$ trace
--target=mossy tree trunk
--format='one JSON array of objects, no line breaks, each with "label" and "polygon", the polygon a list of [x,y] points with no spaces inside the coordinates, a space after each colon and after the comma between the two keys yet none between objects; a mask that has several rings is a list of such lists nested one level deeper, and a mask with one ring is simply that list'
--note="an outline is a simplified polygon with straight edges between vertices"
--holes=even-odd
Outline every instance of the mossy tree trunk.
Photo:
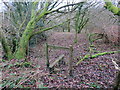
[{"label": "mossy tree trunk", "polygon": [[[35,28],[38,21],[43,18],[47,15],[51,13],[58,12],[58,13],[61,11],[58,11],[62,8],[68,7],[69,6],[78,5],[79,3],[67,5],[61,7],[55,10],[55,8],[54,10],[52,6],[52,9],[47,8],[49,7],[49,3],[47,0],[45,3],[44,8],[41,9],[37,11],[36,9],[38,8],[37,6],[39,2],[35,1],[37,2],[32,2],[31,18],[30,19],[25,27],[25,29],[22,33],[22,34],[19,38],[18,43],[17,41],[18,45],[15,49],[13,53],[13,51],[9,44],[9,42],[8,42],[6,37],[5,36],[1,30],[0,33],[0,41],[2,44],[3,49],[5,52],[6,56],[9,60],[14,58],[15,59],[25,59],[27,49],[30,38],[35,35],[41,33],[45,31],[47,31],[60,25],[64,23],[61,23],[57,25],[46,28],[47,27],[37,27],[37,29]],[[25,21],[23,21],[23,24],[22,22],[19,28],[19,32],[21,30],[23,26]]]},{"label": "mossy tree trunk", "polygon": [[105,2],[105,6],[103,7],[105,7],[109,10],[114,14],[120,16],[120,8],[119,8],[112,4],[113,3],[109,0],[104,0]]},{"label": "mossy tree trunk", "polygon": [[[36,16],[35,13],[36,4],[39,2],[34,2],[33,4],[33,8],[31,12],[31,18],[26,27],[23,33],[22,32],[22,36],[21,36],[19,41],[18,44],[18,48],[16,48],[15,52],[12,52],[12,50],[9,46],[7,39],[2,33],[1,31],[0,35],[1,39],[0,41],[2,42],[2,46],[6,55],[6,56],[9,60],[14,58],[17,59],[24,59],[25,58],[28,45],[30,38],[36,34],[40,33],[39,32],[35,32],[35,26],[38,21],[42,18],[43,18],[43,15],[44,17],[47,12],[48,14],[47,10],[48,2],[46,2],[45,7],[43,10],[43,12],[39,15]],[[38,11],[37,13],[39,13]]]},{"label": "mossy tree trunk", "polygon": [[26,29],[23,34],[21,38],[20,39],[18,50],[15,52],[15,58],[19,59],[24,58],[25,58],[28,45],[30,39],[33,33],[34,28],[35,24],[34,26],[35,23],[31,21],[30,21],[27,26]]},{"label": "mossy tree trunk", "polygon": [[7,59],[12,59],[13,57],[12,52],[9,45],[8,44],[7,40],[3,32],[2,31],[1,29],[0,34],[0,40],[3,48],[4,54],[5,52],[5,57],[9,58]]}]

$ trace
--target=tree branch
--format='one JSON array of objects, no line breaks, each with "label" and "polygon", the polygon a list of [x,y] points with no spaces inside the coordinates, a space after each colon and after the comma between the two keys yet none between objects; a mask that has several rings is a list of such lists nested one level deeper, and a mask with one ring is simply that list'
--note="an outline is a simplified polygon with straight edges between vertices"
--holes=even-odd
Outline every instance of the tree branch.
[{"label": "tree branch", "polygon": [[60,11],[59,10],[66,7],[73,6],[85,3],[86,2],[80,2],[78,3],[70,4],[62,6],[55,10],[49,12],[49,13],[58,12],[62,12]]},{"label": "tree branch", "polygon": [[41,33],[45,31],[47,31],[54,28],[59,26],[63,24],[64,23],[60,23],[60,24],[50,27],[40,30],[36,32],[33,32],[35,33],[31,36],[33,36],[37,34]]}]

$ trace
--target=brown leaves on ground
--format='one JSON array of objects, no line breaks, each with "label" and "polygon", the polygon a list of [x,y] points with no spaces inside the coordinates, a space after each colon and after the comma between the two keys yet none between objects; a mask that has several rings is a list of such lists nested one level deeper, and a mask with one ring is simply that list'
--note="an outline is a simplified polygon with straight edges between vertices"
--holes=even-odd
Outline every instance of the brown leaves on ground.
[{"label": "brown leaves on ground", "polygon": [[110,26],[107,26],[105,29],[105,34],[107,34],[108,40],[115,44],[119,44],[120,46],[120,39],[119,41],[120,37],[120,31],[119,30],[120,26],[118,25],[114,25]]},{"label": "brown leaves on ground", "polygon": [[[54,87],[61,88],[95,88],[93,87],[102,88],[112,88],[117,70],[115,68],[112,62],[111,58],[119,59],[117,58],[119,58],[118,54],[108,55],[101,56],[97,58],[84,60],[84,61],[77,66],[74,66],[73,72],[73,77],[69,77],[68,72],[68,71],[69,51],[63,50],[57,50],[49,49],[49,53],[50,63],[51,63],[58,57],[62,54],[66,55],[65,56],[64,60],[67,64],[60,67],[57,67],[58,71],[55,72],[55,74],[42,76],[40,79],[45,84],[43,85],[50,88]],[[47,42],[48,44],[61,46],[68,47],[72,44],[74,49],[73,58],[74,59],[73,64],[74,65],[79,59],[87,54],[88,54],[89,49],[88,51],[89,43],[87,37],[85,34],[78,34],[78,43],[74,44],[73,45],[75,35],[74,33],[62,32],[55,32],[48,38]],[[97,43],[97,42],[94,43],[96,51],[102,52],[107,51],[111,51],[118,50],[118,48],[113,46],[110,44],[106,44],[101,42]],[[45,69],[45,64],[43,66],[43,62],[45,63],[45,57],[43,57],[39,63],[41,66],[42,69],[44,67],[43,73],[44,72],[48,72],[49,74],[49,71]]]},{"label": "brown leaves on ground", "polygon": [[[15,74],[15,77],[17,77],[16,75],[25,77],[28,73],[29,76],[33,75],[33,74],[29,72],[33,72],[33,71],[37,73],[34,77],[23,83],[24,87],[36,87],[40,86],[35,84],[40,84],[40,82],[42,82],[44,87],[53,88],[51,87],[64,88],[112,88],[117,70],[115,68],[113,64],[111,59],[117,59],[117,61],[120,57],[119,58],[118,54],[114,54],[101,56],[97,58],[91,59],[87,59],[82,62],[77,66],[74,65],[81,59],[81,58],[87,54],[88,54],[89,51],[88,46],[89,48],[89,43],[86,35],[84,34],[78,34],[78,43],[74,43],[75,34],[74,33],[62,32],[55,32],[49,37],[48,38],[47,42],[48,44],[61,46],[68,47],[72,44],[74,49],[73,56],[73,77],[70,77],[68,74],[68,67],[69,55],[69,51],[63,50],[57,50],[49,49],[49,53],[50,63],[51,63],[58,57],[62,54],[66,55],[65,56],[64,60],[66,63],[66,65],[62,65],[59,67],[56,65],[57,70],[56,68],[55,74],[49,74],[49,70],[47,69],[46,68],[46,63],[44,43],[39,44],[34,48],[30,49],[33,51],[29,54],[31,55],[30,60],[30,62],[37,68],[23,68],[23,70],[18,68],[4,69],[6,71],[3,71],[4,79],[8,77],[9,79],[11,74]],[[109,51],[113,51],[118,50],[118,47],[115,47],[110,44],[105,44],[101,42],[94,42],[95,47],[94,47],[96,51],[100,52]]]}]

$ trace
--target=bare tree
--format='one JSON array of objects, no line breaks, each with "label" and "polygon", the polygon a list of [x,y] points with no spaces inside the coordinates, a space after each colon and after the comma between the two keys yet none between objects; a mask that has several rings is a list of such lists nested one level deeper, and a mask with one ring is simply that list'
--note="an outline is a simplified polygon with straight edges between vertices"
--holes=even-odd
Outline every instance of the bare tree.
[{"label": "bare tree", "polygon": [[[3,27],[3,30],[0,30],[0,40],[2,44],[5,54],[8,59],[17,58],[15,59],[20,59],[25,58],[26,54],[26,49],[27,51],[29,41],[31,37],[39,33],[41,33],[45,31],[47,31],[58,26],[62,24],[63,23],[60,23],[56,25],[48,27],[39,26],[39,21],[41,20],[45,22],[46,20],[46,16],[51,15],[49,14],[60,13],[67,13],[62,10],[62,9],[70,6],[76,6],[80,4],[82,2],[66,5],[56,8],[57,4],[58,6],[58,1],[54,2],[45,1],[41,3],[42,2],[35,1],[30,3],[26,2],[27,3],[21,2],[13,2],[13,4],[8,4],[4,2],[9,9],[10,9],[10,13],[11,15],[10,19],[12,18],[11,22],[13,22],[11,25],[15,27],[9,30],[11,30],[10,33],[5,33],[4,30],[5,30]],[[15,50],[9,46],[9,40],[6,38],[11,34],[16,36],[16,38],[11,40],[14,42],[14,40],[16,44],[13,44],[18,47],[14,48]],[[22,10],[22,9],[26,9],[27,10]],[[38,9],[39,4],[40,6]],[[29,5],[28,6],[28,7],[25,6]],[[24,8],[21,8],[22,7]],[[14,33],[11,33],[12,32]]]}]

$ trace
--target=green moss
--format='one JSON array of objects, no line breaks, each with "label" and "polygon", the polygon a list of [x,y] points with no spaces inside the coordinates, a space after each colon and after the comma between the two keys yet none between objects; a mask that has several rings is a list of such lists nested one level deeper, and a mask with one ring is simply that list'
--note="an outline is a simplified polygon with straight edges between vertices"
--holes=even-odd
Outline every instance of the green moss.
[{"label": "green moss", "polygon": [[106,5],[104,6],[113,13],[119,16],[120,16],[120,8],[119,8],[112,4],[113,3],[109,0],[104,0]]},{"label": "green moss", "polygon": [[83,57],[83,58],[78,61],[76,65],[77,65],[84,60],[89,58],[93,59],[91,58],[97,58],[95,57],[102,56],[108,54],[120,53],[120,50],[116,51],[113,51],[100,53],[94,54],[96,55],[91,55],[91,56],[88,54]]},{"label": "green moss", "polygon": [[31,19],[31,20],[28,24],[24,32],[23,33],[21,38],[20,39],[19,46],[17,52],[15,54],[15,58],[18,59],[25,59],[26,53],[28,46],[29,41],[33,33],[33,30],[35,29],[33,29],[35,25],[35,23],[33,19]]},{"label": "green moss", "polygon": [[13,57],[12,50],[11,50],[7,40],[3,33],[1,31],[0,33],[0,41],[2,45],[3,49],[5,53],[5,57],[9,60],[11,60]]}]

